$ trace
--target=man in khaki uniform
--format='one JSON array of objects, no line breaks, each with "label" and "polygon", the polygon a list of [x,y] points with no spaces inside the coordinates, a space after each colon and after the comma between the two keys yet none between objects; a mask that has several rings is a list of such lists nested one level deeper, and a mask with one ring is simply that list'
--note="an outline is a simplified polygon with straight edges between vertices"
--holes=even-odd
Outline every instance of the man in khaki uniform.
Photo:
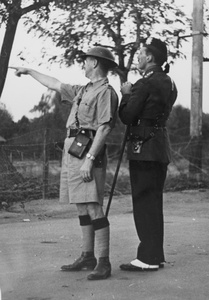
[{"label": "man in khaki uniform", "polygon": [[[117,66],[111,52],[107,49],[103,47],[94,47],[87,52],[83,57],[85,61],[85,76],[91,80],[86,86],[82,86],[65,84],[54,78],[40,73],[34,70],[26,68],[12,67],[17,70],[15,75],[28,74],[45,86],[58,92],[61,96],[61,100],[70,102],[72,105],[71,111],[66,125],[67,129],[67,135],[64,146],[61,176],[60,193],[60,202],[64,203],[68,202],[76,204],[83,238],[82,253],[80,257],[73,263],[69,265],[65,265],[61,267],[61,271],[78,271],[84,269],[94,270],[86,277],[90,280],[105,279],[111,275],[111,265],[109,259],[109,221],[105,216],[103,210],[103,201],[107,160],[105,149],[105,143],[107,138],[115,123],[116,115],[118,104],[118,98],[114,89],[109,85],[107,75],[109,70]],[[92,139],[91,145],[84,157],[80,159],[68,153],[69,149],[73,142],[77,134],[81,132]],[[98,258],[98,262],[94,254],[94,242],[96,242]]]}]

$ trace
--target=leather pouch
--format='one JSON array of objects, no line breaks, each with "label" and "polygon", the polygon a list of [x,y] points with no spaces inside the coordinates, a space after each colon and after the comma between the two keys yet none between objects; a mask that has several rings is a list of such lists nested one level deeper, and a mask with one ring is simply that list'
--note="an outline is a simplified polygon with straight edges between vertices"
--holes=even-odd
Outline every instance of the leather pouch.
[{"label": "leather pouch", "polygon": [[82,159],[84,157],[85,153],[87,153],[90,147],[91,143],[91,138],[80,132],[76,135],[76,136],[68,151],[68,153],[77,158]]}]

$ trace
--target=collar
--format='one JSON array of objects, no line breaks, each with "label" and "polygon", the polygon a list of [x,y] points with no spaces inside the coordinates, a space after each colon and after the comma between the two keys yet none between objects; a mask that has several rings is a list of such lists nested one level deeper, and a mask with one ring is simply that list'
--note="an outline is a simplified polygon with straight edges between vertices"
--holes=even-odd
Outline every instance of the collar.
[{"label": "collar", "polygon": [[161,67],[162,66],[154,65],[156,66],[152,66],[147,69],[144,74],[143,77],[146,78],[150,77],[154,72],[163,72],[163,71]]},{"label": "collar", "polygon": [[95,88],[96,88],[109,83],[109,81],[107,77],[103,78],[95,82],[89,82],[86,87],[87,89],[92,87]]}]

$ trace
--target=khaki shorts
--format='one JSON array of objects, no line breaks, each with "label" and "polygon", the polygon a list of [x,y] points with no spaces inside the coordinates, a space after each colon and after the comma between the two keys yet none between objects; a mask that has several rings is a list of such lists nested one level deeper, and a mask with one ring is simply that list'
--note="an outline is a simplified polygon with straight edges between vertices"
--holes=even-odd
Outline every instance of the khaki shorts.
[{"label": "khaki shorts", "polygon": [[59,203],[69,203],[71,204],[97,202],[103,205],[104,193],[107,160],[102,168],[93,168],[93,180],[90,182],[84,182],[80,174],[80,169],[83,163],[86,158],[78,159],[69,154],[68,155],[68,150],[74,139],[75,138],[66,138],[64,148],[63,150],[62,165],[60,181],[60,198]]}]

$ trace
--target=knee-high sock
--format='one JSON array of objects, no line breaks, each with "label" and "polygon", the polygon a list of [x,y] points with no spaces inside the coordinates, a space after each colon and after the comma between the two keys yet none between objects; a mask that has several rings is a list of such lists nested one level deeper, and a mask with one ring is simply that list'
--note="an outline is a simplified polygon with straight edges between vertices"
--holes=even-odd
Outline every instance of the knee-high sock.
[{"label": "knee-high sock", "polygon": [[82,248],[83,252],[94,252],[94,237],[95,235],[93,227],[92,222],[89,215],[85,215],[83,216],[79,216],[80,224],[82,231]]},{"label": "knee-high sock", "polygon": [[95,231],[95,239],[98,257],[109,257],[109,245],[110,237],[109,222],[107,218],[105,217],[93,220],[92,221],[93,227]]}]

